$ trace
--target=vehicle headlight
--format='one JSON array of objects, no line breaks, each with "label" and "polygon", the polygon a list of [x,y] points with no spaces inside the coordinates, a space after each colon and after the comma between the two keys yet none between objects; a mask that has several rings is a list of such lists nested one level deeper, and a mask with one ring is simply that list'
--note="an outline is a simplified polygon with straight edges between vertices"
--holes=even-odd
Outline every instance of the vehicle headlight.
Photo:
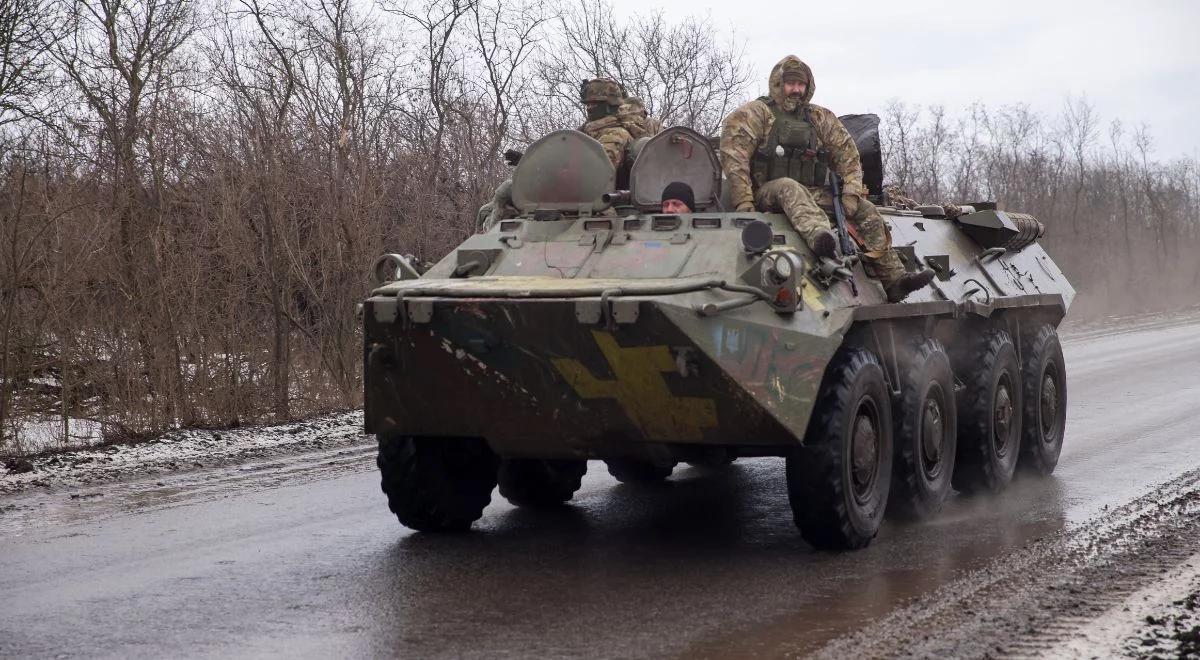
[{"label": "vehicle headlight", "polygon": [[791,261],[783,255],[780,255],[774,258],[774,270],[780,280],[786,280],[790,278],[794,272]]}]

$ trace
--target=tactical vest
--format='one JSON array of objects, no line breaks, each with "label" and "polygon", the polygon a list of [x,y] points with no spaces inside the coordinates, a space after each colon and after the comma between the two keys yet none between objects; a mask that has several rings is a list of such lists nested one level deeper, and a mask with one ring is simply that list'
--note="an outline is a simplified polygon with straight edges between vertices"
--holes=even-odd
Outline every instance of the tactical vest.
[{"label": "tactical vest", "polygon": [[751,165],[751,175],[756,189],[769,181],[780,178],[791,178],[806,186],[813,187],[825,185],[828,165],[829,152],[821,147],[810,114],[810,107],[806,104],[802,106],[802,112],[798,115],[784,111],[769,97],[761,97],[762,101],[770,108],[774,116],[774,122],[767,138],[754,153]]}]

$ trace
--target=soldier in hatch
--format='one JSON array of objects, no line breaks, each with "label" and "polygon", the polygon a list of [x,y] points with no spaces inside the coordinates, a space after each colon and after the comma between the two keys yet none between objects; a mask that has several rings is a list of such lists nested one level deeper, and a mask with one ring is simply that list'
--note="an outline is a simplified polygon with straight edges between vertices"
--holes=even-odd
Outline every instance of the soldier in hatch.
[{"label": "soldier in hatch", "polygon": [[816,255],[836,258],[838,240],[821,205],[832,206],[832,196],[825,180],[829,168],[842,177],[842,200],[852,233],[862,246],[863,263],[868,274],[881,282],[891,303],[928,284],[935,274],[928,270],[908,274],[891,245],[890,231],[876,209],[865,197],[862,168],[856,144],[838,118],[828,109],[810,103],[815,87],[810,67],[791,54],[774,66],[769,79],[770,94],[742,105],[724,120],[720,144],[722,166],[728,181],[732,204],[740,211],[764,210],[783,211]]},{"label": "soldier in hatch", "polygon": [[583,81],[580,88],[580,98],[586,109],[588,121],[581,126],[579,130],[600,142],[614,167],[620,170],[625,159],[627,148],[633,140],[654,135],[661,131],[661,124],[650,117],[640,99],[633,97],[626,97],[624,88],[616,81],[604,77]]},{"label": "soldier in hatch", "polygon": [[675,214],[692,213],[695,205],[693,190],[688,184],[676,181],[668,184],[663,191],[661,201],[661,211],[665,214]]}]

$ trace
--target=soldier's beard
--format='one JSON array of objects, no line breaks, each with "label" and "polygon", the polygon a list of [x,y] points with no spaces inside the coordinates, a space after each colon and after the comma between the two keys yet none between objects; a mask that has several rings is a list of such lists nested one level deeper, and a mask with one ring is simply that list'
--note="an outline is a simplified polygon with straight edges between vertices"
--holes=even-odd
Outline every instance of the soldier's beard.
[{"label": "soldier's beard", "polygon": [[803,95],[790,95],[784,97],[783,104],[782,103],[784,110],[791,112],[797,109],[803,101]]}]

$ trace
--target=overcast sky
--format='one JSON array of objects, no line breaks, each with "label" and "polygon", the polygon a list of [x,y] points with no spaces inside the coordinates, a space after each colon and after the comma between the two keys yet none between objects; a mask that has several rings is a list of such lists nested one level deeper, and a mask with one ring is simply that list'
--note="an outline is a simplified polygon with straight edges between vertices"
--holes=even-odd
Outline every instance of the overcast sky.
[{"label": "overcast sky", "polygon": [[840,114],[879,112],[891,98],[922,105],[938,103],[955,113],[977,100],[992,106],[1024,101],[1047,116],[1059,114],[1068,95],[1085,95],[1101,115],[1104,133],[1110,120],[1118,117],[1126,126],[1147,123],[1155,140],[1155,157],[1162,160],[1200,153],[1200,0],[1131,0],[1125,1],[1002,0],[945,2],[940,0],[780,1],[750,0],[722,3],[687,0],[661,0],[657,5],[640,0],[613,0],[616,10],[633,15],[657,7],[674,16],[709,14],[718,30],[727,30],[745,42],[755,81],[754,96],[765,92],[768,71],[784,54],[795,54],[812,66],[818,89],[814,101]]}]

